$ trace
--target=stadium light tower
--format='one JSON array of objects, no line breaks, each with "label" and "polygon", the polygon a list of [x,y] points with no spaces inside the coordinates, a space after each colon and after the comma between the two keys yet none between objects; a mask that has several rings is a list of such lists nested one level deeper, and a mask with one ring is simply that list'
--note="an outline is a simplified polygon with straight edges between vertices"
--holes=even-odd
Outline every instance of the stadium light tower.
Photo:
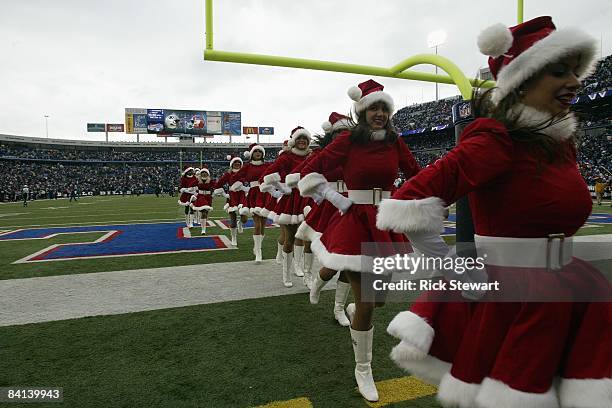
[{"label": "stadium light tower", "polygon": [[[444,30],[437,30],[432,32],[428,35],[427,42],[429,48],[435,48],[435,53],[437,57],[438,54],[438,47],[446,42],[447,34]],[[438,99],[438,81],[435,85],[436,87],[436,102]],[[438,73],[438,67],[436,64],[435,69],[436,76]]]},{"label": "stadium light tower", "polygon": [[49,115],[44,115],[45,121],[46,132],[46,136],[47,140],[49,138],[48,129],[48,121]]}]

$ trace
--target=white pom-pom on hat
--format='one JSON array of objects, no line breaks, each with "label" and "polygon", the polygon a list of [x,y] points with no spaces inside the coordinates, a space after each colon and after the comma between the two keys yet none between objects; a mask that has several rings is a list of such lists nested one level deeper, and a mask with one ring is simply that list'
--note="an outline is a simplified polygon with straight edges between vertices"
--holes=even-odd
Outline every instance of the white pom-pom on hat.
[{"label": "white pom-pom on hat", "polygon": [[249,151],[246,151],[243,153],[243,157],[247,160],[249,160],[251,155],[250,156],[250,152]]},{"label": "white pom-pom on hat", "polygon": [[227,155],[226,158],[226,160],[231,160],[232,159],[232,155]]},{"label": "white pom-pom on hat", "polygon": [[324,121],[321,126],[322,128],[325,132],[329,132],[332,128],[332,123],[328,121]]},{"label": "white pom-pom on hat", "polygon": [[504,54],[512,47],[513,41],[512,33],[503,23],[498,23],[483,30],[478,37],[477,42],[480,52],[485,55],[496,58]]},{"label": "white pom-pom on hat", "polygon": [[360,88],[356,86],[352,86],[347,92],[348,96],[354,101],[356,102],[360,100],[362,96],[362,92]]}]

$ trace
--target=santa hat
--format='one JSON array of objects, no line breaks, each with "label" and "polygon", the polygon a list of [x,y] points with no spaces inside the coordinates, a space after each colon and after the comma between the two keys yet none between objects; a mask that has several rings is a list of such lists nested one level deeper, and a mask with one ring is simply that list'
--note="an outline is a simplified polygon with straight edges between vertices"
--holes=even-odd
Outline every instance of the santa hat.
[{"label": "santa hat", "polygon": [[298,138],[302,136],[306,137],[308,141],[309,145],[310,143],[312,138],[310,132],[304,128],[300,126],[295,127],[291,132],[290,138],[288,141],[288,147],[293,148],[297,139]]},{"label": "santa hat", "polygon": [[580,81],[594,72],[597,49],[597,43],[593,38],[581,30],[574,28],[556,29],[551,17],[547,16],[542,16],[509,28],[500,23],[492,26],[482,31],[477,40],[480,51],[484,54],[489,56],[488,64],[491,72],[497,83],[497,88],[493,93],[493,100],[496,104],[527,80],[532,77],[548,65],[559,61],[566,56],[579,55],[580,59],[577,75]]},{"label": "santa hat", "polygon": [[205,173],[206,173],[207,177],[210,177],[210,172],[208,168],[207,167],[203,167],[199,172],[200,174]]},{"label": "santa hat", "polygon": [[350,120],[347,116],[340,114],[336,112],[332,112],[329,117],[328,121],[325,122],[321,125],[323,130],[327,133],[335,132],[335,131],[347,129],[351,127]]},{"label": "santa hat", "polygon": [[353,86],[347,92],[349,97],[355,102],[354,105],[355,112],[358,114],[366,110],[368,107],[377,102],[384,102],[392,113],[394,110],[394,102],[390,95],[383,91],[384,86],[371,79],[361,83],[357,86]]},{"label": "santa hat", "polygon": [[241,158],[237,156],[227,155],[227,160],[229,160],[229,166],[232,167],[234,163],[234,162],[239,161],[241,164],[242,166],[243,162]]},{"label": "santa hat", "polygon": [[258,143],[254,143],[249,146],[249,150],[244,152],[243,155],[246,158],[244,159],[250,160],[251,157],[255,150],[260,150],[265,158],[265,150],[263,147],[263,146],[256,144]]},{"label": "santa hat", "polygon": [[280,155],[281,154],[290,149],[288,145],[288,140],[284,140],[282,146],[282,147],[278,154]]},{"label": "santa hat", "polygon": [[194,168],[188,165],[184,165],[183,170],[181,174],[183,176],[185,176],[187,172],[195,170],[194,169]]}]

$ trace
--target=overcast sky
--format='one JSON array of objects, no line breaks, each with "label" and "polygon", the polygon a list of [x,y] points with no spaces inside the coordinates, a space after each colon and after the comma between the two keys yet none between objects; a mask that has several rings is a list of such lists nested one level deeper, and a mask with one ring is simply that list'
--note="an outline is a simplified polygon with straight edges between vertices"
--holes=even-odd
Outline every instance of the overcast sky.
[{"label": "overcast sky", "polygon": [[[49,138],[104,140],[104,133],[86,133],[86,122],[123,123],[125,107],[234,111],[242,111],[242,126],[275,126],[276,136],[262,138],[263,142],[285,140],[292,128],[299,124],[316,133],[331,111],[349,112],[351,102],[346,93],[347,88],[369,78],[361,75],[204,61],[204,0],[3,0],[0,17],[0,133],[45,137],[45,115],[49,115]],[[444,29],[449,34],[446,43],[439,48],[439,53],[451,59],[471,78],[486,64],[486,57],[479,54],[475,42],[480,29],[497,22],[516,24],[516,0],[381,0],[373,1],[351,0],[215,0],[214,5],[214,48],[218,50],[277,55],[389,67],[414,54],[434,52],[427,48],[427,34],[437,29]],[[541,15],[552,15],[557,27],[579,26],[599,40],[603,38],[603,56],[612,53],[611,0],[525,0],[525,20]],[[435,84],[375,77],[393,97],[397,108],[435,98]],[[455,86],[440,85],[440,97],[459,94]],[[111,140],[135,140],[135,136],[111,133]],[[434,66],[423,66],[416,69],[433,72]],[[140,140],[154,140],[155,136],[145,136]],[[228,137],[218,137],[216,141],[226,141]]]}]

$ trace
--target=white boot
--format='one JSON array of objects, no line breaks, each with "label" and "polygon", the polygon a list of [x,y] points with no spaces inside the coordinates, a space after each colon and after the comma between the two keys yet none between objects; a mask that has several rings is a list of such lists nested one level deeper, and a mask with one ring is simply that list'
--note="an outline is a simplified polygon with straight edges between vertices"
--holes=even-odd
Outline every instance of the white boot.
[{"label": "white boot", "polygon": [[350,288],[350,284],[341,281],[337,281],[337,286],[335,296],[334,316],[340,325],[345,327],[350,325],[350,322],[345,313],[344,306],[346,302]]},{"label": "white boot", "polygon": [[237,217],[237,227],[238,233],[242,234],[243,232],[243,226],[240,217]]},{"label": "white boot", "polygon": [[185,223],[187,228],[189,228],[190,217],[189,214],[185,214]]},{"label": "white boot", "polygon": [[303,277],[304,273],[302,269],[302,265],[304,250],[304,246],[302,246],[294,245],[294,271],[295,275],[299,277]]},{"label": "white boot", "polygon": [[355,314],[356,308],[356,307],[354,303],[350,303],[347,307],[346,309],[346,313],[351,323],[352,323]]},{"label": "white boot", "polygon": [[287,253],[283,252],[283,283],[285,287],[292,287],[293,285],[292,281],[291,280],[291,268],[293,264],[293,252]]},{"label": "white boot", "polygon": [[311,304],[318,304],[321,290],[328,282],[321,279],[320,274],[321,273],[317,273],[315,274],[315,278],[313,281],[312,286],[310,290],[310,294],[309,298]]},{"label": "white boot", "polygon": [[304,276],[303,281],[304,285],[308,287],[308,289],[312,289],[313,278],[311,268],[312,270],[313,260],[313,255],[314,254],[305,252],[304,255]]},{"label": "white boot", "polygon": [[237,246],[237,233],[236,228],[230,228],[231,238],[231,243],[233,246]]},{"label": "white boot", "polygon": [[360,331],[354,330],[351,326],[350,330],[353,346],[356,365],[355,370],[355,377],[359,391],[364,398],[371,402],[376,402],[379,398],[375,383],[372,374],[371,365],[372,357],[373,327],[367,331]]},{"label": "white boot", "polygon": [[186,225],[190,228],[192,228],[194,224],[193,225],[193,221],[194,217],[193,214],[190,213],[188,216],[188,225]]},{"label": "white boot", "polygon": [[201,225],[201,235],[205,235],[206,233],[206,220],[204,220]]},{"label": "white boot", "polygon": [[280,265],[283,263],[283,245],[277,242],[277,248],[276,263]]},{"label": "white boot", "polygon": [[200,224],[201,226],[201,215],[199,211],[196,211],[194,214],[194,224]]},{"label": "white boot", "polygon": [[254,243],[255,264],[260,264],[262,261],[262,247],[263,235],[253,235]]}]

